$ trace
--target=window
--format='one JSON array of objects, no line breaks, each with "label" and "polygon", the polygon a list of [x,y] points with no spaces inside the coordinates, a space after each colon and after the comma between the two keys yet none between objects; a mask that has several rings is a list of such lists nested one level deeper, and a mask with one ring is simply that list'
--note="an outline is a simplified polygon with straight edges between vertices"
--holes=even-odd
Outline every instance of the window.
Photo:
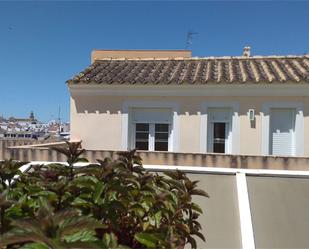
[{"label": "window", "polygon": [[155,124],[155,151],[168,151],[169,129],[169,125],[167,124]]},{"label": "window", "polygon": [[265,102],[262,107],[262,145],[261,150],[263,155],[293,156],[304,156],[304,137],[305,139],[304,132],[304,104],[300,102]]},{"label": "window", "polygon": [[[222,153],[223,149],[225,153],[232,154],[240,154],[240,128],[239,107],[240,107],[238,102],[212,101],[208,101],[201,104],[201,108],[200,143],[200,150],[202,153],[213,152]],[[226,141],[223,143],[223,139]]]},{"label": "window", "polygon": [[284,155],[289,156],[295,154],[295,137],[294,133],[295,129],[295,109],[284,109],[277,108],[271,109],[270,116],[270,155]]},{"label": "window", "polygon": [[169,139],[169,124],[163,124],[157,123],[159,124],[140,123],[136,123],[135,126],[135,148],[139,150],[160,151],[168,151]]},{"label": "window", "polygon": [[138,123],[136,124],[135,141],[135,148],[139,150],[148,150],[149,148],[149,139],[150,135],[149,130],[149,124],[145,123]]},{"label": "window", "polygon": [[156,108],[134,108],[132,111],[132,138],[131,147],[139,150],[160,151],[169,151],[171,147],[171,132],[172,114],[171,110],[166,108],[162,109]]},{"label": "window", "polygon": [[225,145],[226,143],[226,131],[227,123],[220,123],[216,122],[214,123],[213,124],[213,152],[218,153],[225,153],[226,151]]},{"label": "window", "polygon": [[208,152],[219,153],[230,153],[231,143],[231,130],[230,132],[231,126],[231,113],[230,109],[222,108],[210,108],[208,111]]}]

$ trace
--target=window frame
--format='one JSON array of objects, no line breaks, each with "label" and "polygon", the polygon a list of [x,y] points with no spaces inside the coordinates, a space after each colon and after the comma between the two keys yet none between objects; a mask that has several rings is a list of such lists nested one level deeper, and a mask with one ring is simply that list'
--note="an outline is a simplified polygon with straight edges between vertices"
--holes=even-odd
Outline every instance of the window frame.
[{"label": "window frame", "polygon": [[232,133],[232,109],[223,107],[224,108],[208,108],[208,112],[207,114],[208,116],[210,112],[214,112],[217,110],[223,110],[227,111],[228,115],[228,119],[223,121],[224,120],[220,120],[214,121],[209,118],[208,117],[207,130],[207,152],[210,153],[217,153],[213,151],[214,139],[213,132],[214,134],[214,123],[224,123],[228,125],[225,128],[226,135],[227,135],[225,143],[225,150],[224,154],[231,154],[232,142],[232,137],[230,133]]},{"label": "window frame", "polygon": [[[280,110],[281,111],[289,111],[292,116],[292,120],[290,120],[292,125],[292,129],[291,136],[292,134],[291,143],[291,154],[292,156],[295,155],[296,148],[295,133],[296,115],[296,109],[294,108],[271,108],[270,111],[270,113],[271,114],[276,111]],[[269,154],[275,156],[283,156],[279,154],[274,154],[273,141],[274,140],[272,132],[273,127],[274,123],[274,120],[272,120],[272,116],[270,114],[270,121],[269,127],[270,131],[269,136]],[[291,156],[289,155],[288,155],[286,156]]]},{"label": "window frame", "polygon": [[304,156],[304,116],[303,112],[304,108],[303,103],[299,102],[267,102],[262,105],[261,120],[262,118],[262,138],[261,149],[262,155],[271,155],[270,147],[271,138],[270,140],[271,133],[271,129],[270,125],[271,125],[270,119],[271,109],[295,109],[295,124],[294,128],[295,130],[294,135],[294,139],[295,145],[294,152],[292,156]]},{"label": "window frame", "polygon": [[225,151],[221,153],[229,153],[228,152],[230,148],[229,142],[230,143],[229,131],[230,127],[230,122],[218,122],[209,121],[209,133],[208,140],[209,138],[208,145],[209,152],[214,153],[219,153],[221,152],[214,152],[215,138],[214,139],[215,124],[224,124],[225,139],[224,140],[224,149]]},{"label": "window frame", "polygon": [[[144,123],[149,125],[148,140],[148,150],[146,151],[161,151],[159,150],[155,150],[155,142],[156,144],[155,133],[156,135],[155,126],[157,124],[167,124],[168,126],[168,150],[166,151],[169,151],[170,145],[172,141],[171,140],[171,124],[169,123],[159,123],[149,122],[151,123],[144,122]],[[140,123],[138,122],[134,122],[132,134],[131,148],[134,149],[135,149],[136,145],[136,124]]]},{"label": "window frame", "polygon": [[228,151],[224,154],[240,154],[240,129],[239,106],[239,102],[229,102],[221,101],[223,102],[212,101],[208,101],[201,104],[201,113],[200,136],[200,153],[209,153],[209,136],[210,138],[209,129],[209,122],[208,118],[209,110],[214,109],[230,109],[229,127],[230,133],[231,131]]},{"label": "window frame", "polygon": [[132,149],[132,142],[134,139],[135,133],[135,129],[132,120],[132,110],[135,108],[145,108],[171,109],[172,120],[169,126],[170,134],[168,150],[170,152],[179,152],[179,120],[178,122],[179,104],[176,102],[154,101],[145,101],[133,100],[131,101],[124,101],[122,107],[122,150],[128,150]]},{"label": "window frame", "polygon": [[[142,140],[140,139],[136,139],[137,132],[142,133],[146,133],[148,135],[147,142],[148,146],[147,150],[149,150],[150,144],[150,131],[151,133],[150,128],[151,130],[150,125],[149,123],[135,123],[135,125],[133,127],[133,137],[134,139],[132,141],[132,148],[136,148],[136,144],[137,140]],[[142,130],[137,131],[136,126],[138,124],[147,124],[148,126],[148,131],[140,131]],[[138,141],[141,142],[143,141]]]}]

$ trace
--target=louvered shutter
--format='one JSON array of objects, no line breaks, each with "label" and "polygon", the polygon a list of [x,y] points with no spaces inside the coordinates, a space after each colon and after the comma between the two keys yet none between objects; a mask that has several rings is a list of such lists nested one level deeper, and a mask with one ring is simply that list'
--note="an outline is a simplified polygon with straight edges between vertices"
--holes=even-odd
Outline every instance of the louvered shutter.
[{"label": "louvered shutter", "polygon": [[293,155],[295,150],[294,139],[294,134],[295,114],[295,110],[291,109],[272,109],[270,118],[271,124],[271,139],[270,144],[271,148],[270,149],[272,155],[276,155],[287,156]]},{"label": "louvered shutter", "polygon": [[172,110],[170,109],[164,108],[135,108],[133,109],[132,118],[134,123],[172,123]]}]

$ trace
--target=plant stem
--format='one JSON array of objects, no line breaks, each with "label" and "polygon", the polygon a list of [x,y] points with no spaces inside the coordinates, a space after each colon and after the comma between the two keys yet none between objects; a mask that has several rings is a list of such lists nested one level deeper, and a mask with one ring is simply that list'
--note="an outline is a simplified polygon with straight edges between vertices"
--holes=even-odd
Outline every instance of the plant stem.
[{"label": "plant stem", "polygon": [[0,230],[0,234],[3,234],[4,232],[4,221],[5,211],[3,207],[1,207],[0,210],[0,227],[1,225]]}]

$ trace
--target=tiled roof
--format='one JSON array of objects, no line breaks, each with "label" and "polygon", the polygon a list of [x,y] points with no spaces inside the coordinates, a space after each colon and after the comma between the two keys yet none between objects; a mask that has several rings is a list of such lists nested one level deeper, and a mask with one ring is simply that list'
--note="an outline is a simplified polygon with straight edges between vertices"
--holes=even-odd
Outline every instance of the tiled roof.
[{"label": "tiled roof", "polygon": [[148,84],[152,85],[157,84],[191,84],[228,83],[309,83],[309,55],[302,56],[283,56],[227,57],[221,57],[165,59],[113,59],[96,61],[73,79],[66,81],[70,84]]}]

